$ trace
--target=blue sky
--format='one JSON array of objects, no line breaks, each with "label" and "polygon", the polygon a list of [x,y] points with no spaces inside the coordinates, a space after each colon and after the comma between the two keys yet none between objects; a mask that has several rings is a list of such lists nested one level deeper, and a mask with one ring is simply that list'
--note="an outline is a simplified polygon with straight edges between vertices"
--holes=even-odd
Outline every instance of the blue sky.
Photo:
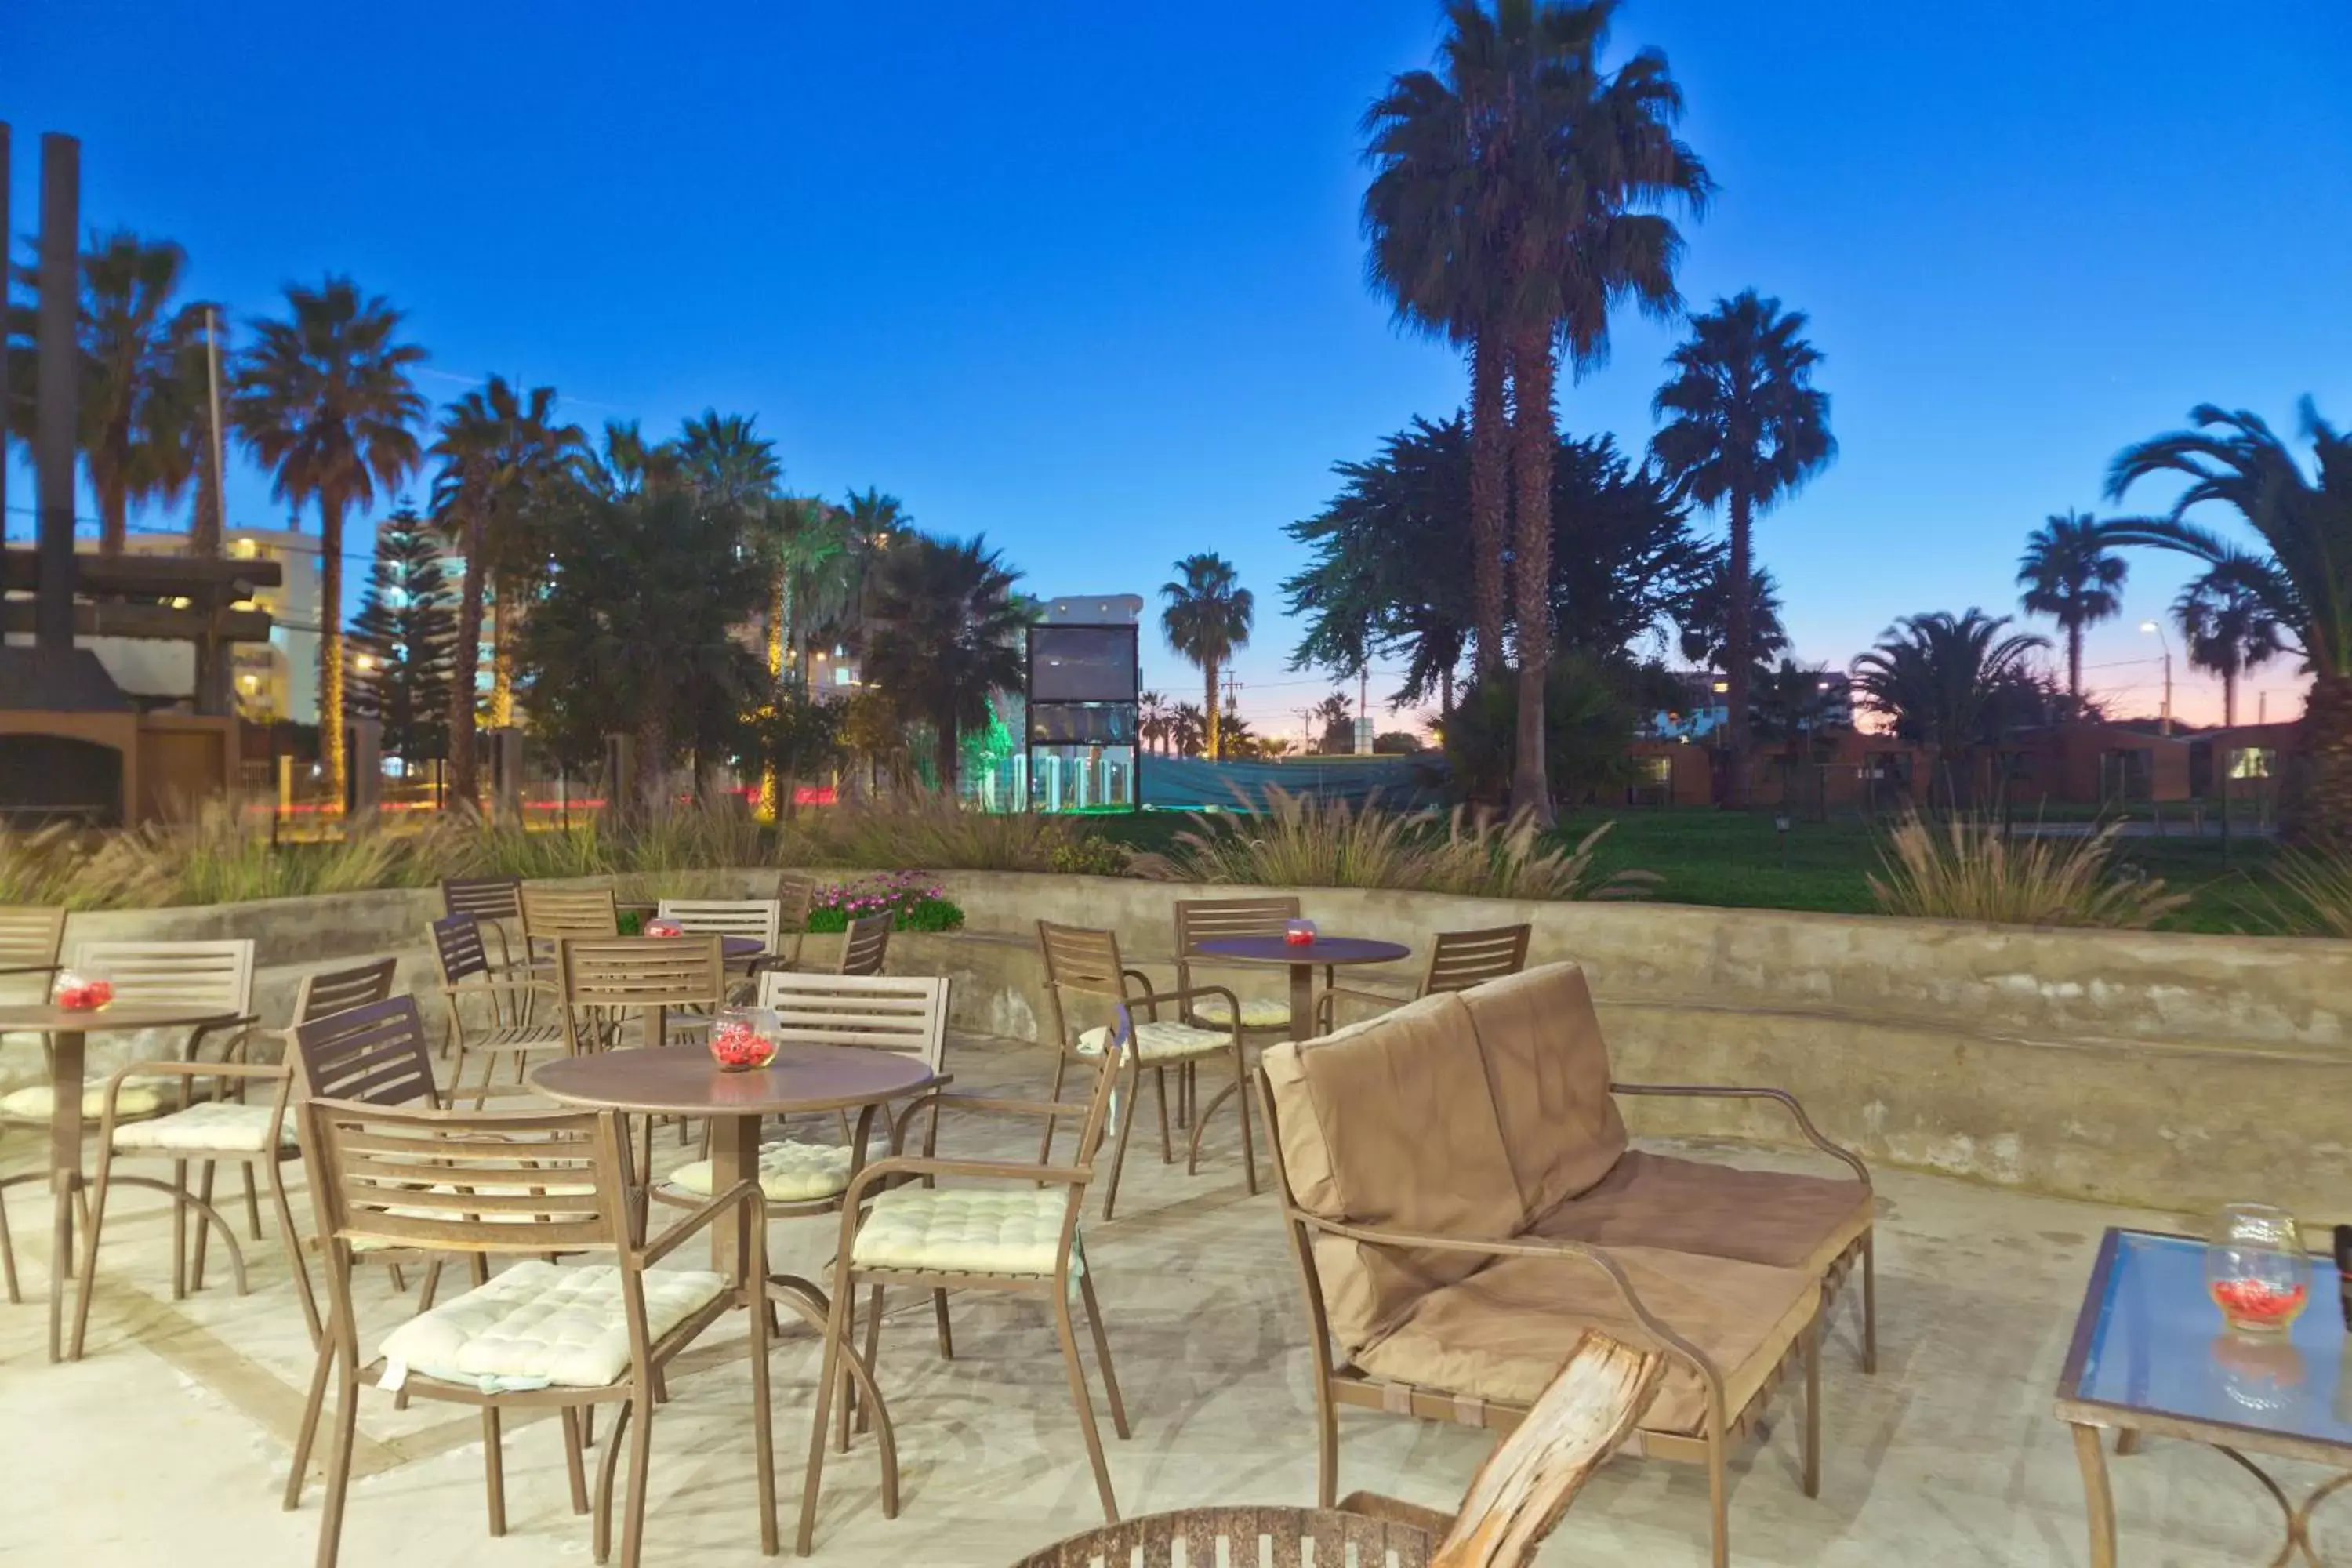
[{"label": "blue sky", "polygon": [[[1280,529],[1329,497],[1329,464],[1462,399],[1463,369],[1444,349],[1399,336],[1360,280],[1359,116],[1393,72],[1426,64],[1438,26],[1429,0],[1302,0],[1138,6],[785,4],[644,7],[15,0],[0,9],[0,115],[16,126],[16,227],[31,227],[38,131],[83,137],[86,222],[176,237],[192,252],[194,288],[250,315],[286,280],[345,270],[408,310],[436,402],[493,371],[556,385],[577,420],[634,414],[656,431],[707,405],[757,413],[796,488],[831,494],[877,483],[940,532],[987,532],[1044,592],[1153,591],[1181,552],[1223,550],[1262,598],[1242,707],[1266,728],[1328,688],[1288,670],[1278,583],[1301,559]],[[1685,129],[1724,187],[1691,241],[1683,286],[1697,304],[1751,284],[1811,314],[1843,455],[1834,470],[1760,526],[1759,554],[1781,578],[1800,655],[1842,665],[1897,614],[1979,604],[2005,612],[2021,538],[2051,510],[2095,507],[2108,457],[2210,399],[2291,424],[2300,394],[2352,424],[2352,5],[2324,0],[2235,5],[2053,0],[2000,14],[1858,1],[1628,0],[1616,44],[1662,47],[1690,100]],[[1673,328],[1626,317],[1610,366],[1562,395],[1563,425],[1641,443]],[[2181,571],[2137,560],[2124,620],[2094,636],[2094,678],[2126,709],[2153,710],[2158,676],[2138,621],[2168,605]],[[232,488],[235,521],[281,521],[258,477]],[[1193,675],[1155,647],[1146,679],[1189,693]],[[2181,671],[2180,711],[2201,715],[2219,699]],[[2276,665],[2252,682],[2291,708],[2294,675]]]}]

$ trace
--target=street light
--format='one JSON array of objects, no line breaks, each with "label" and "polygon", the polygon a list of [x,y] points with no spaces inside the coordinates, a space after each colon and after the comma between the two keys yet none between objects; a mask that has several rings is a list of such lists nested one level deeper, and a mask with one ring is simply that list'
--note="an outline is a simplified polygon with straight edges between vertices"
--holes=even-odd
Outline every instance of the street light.
[{"label": "street light", "polygon": [[2162,649],[2163,695],[2160,715],[2161,732],[2168,737],[2173,731],[2172,687],[2172,660],[2168,639],[2161,625],[2153,619],[2141,622],[2139,629],[2142,634],[2152,634],[2158,637]]}]

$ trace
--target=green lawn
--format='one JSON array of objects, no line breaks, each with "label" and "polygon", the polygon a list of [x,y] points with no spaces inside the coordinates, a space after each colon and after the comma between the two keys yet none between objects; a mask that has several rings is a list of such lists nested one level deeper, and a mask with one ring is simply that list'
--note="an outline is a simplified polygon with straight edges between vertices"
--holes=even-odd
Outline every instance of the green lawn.
[{"label": "green lawn", "polygon": [[[1660,900],[1723,907],[1771,908],[1846,913],[1875,912],[1867,878],[1879,867],[1880,826],[1857,819],[1795,821],[1784,842],[1769,815],[1752,816],[1705,808],[1583,811],[1562,822],[1561,831],[1571,842],[1605,822],[1613,824],[1595,853],[1602,869],[1640,868],[1662,877],[1655,895]],[[2117,861],[2193,898],[2191,904],[2162,922],[2162,928],[2221,932],[2278,933],[2284,927],[2263,886],[2263,872],[2273,852],[2267,842],[2240,838],[2226,864],[2220,840],[2184,836],[2127,838],[2121,843]],[[1097,818],[1093,826],[1132,849],[1164,851],[1191,819],[1183,813],[1156,812]]]}]

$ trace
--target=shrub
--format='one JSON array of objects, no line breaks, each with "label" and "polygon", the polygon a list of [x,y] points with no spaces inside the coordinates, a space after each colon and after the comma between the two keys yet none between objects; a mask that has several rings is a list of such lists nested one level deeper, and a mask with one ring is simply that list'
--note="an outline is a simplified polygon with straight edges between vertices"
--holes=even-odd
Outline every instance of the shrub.
[{"label": "shrub", "polygon": [[791,863],[886,868],[919,865],[942,869],[1042,871],[1053,868],[1055,851],[1076,840],[1078,829],[1066,818],[1026,813],[992,814],[962,808],[950,795],[927,791],[802,816],[795,824],[804,831],[783,843],[782,851]]},{"label": "shrub", "polygon": [[1049,868],[1055,872],[1072,875],[1122,876],[1129,872],[1133,858],[1128,848],[1095,833],[1079,832],[1064,843],[1054,846],[1049,856]]},{"label": "shrub", "polygon": [[2077,836],[2015,835],[1995,817],[1966,813],[1933,823],[1914,811],[1894,826],[1880,851],[1885,876],[1871,875],[1868,883],[1882,913],[2033,925],[2144,929],[2189,901],[2186,895],[2165,893],[2163,880],[2118,875],[2111,865],[2123,823],[2111,822]]},{"label": "shrub", "polygon": [[1491,897],[1568,900],[1645,897],[1658,879],[1650,873],[1628,870],[1603,876],[1594,867],[1594,850],[1612,825],[1602,824],[1571,849],[1549,843],[1531,816],[1499,824],[1487,815],[1457,806],[1448,817],[1386,811],[1374,800],[1360,806],[1269,787],[1261,811],[1249,815],[1195,816],[1193,827],[1180,834],[1170,860],[1180,876],[1205,882],[1396,889]]},{"label": "shrub", "polygon": [[2271,866],[2273,888],[2269,897],[2284,930],[2352,940],[2352,844],[2282,850]]},{"label": "shrub", "polygon": [[845,930],[850,920],[888,911],[893,917],[892,930],[906,931],[940,931],[961,930],[966,917],[961,908],[945,897],[940,883],[922,871],[903,871],[819,888],[812,905],[807,928],[810,932],[836,932]]}]

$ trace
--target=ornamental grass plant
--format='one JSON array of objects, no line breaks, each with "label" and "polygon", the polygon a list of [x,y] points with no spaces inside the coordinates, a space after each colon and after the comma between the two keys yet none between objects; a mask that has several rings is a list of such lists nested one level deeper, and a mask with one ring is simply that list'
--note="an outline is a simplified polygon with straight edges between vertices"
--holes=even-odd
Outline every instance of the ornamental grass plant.
[{"label": "ornamental grass plant", "polygon": [[1897,822],[1881,847],[1881,872],[1869,876],[1869,885],[1881,913],[2027,925],[2145,929],[2189,902],[2187,895],[2167,892],[2162,879],[2132,876],[2113,864],[2124,824],[2116,820],[2078,832],[2020,833],[1996,816],[1968,812],[1934,820],[1913,810]]}]

